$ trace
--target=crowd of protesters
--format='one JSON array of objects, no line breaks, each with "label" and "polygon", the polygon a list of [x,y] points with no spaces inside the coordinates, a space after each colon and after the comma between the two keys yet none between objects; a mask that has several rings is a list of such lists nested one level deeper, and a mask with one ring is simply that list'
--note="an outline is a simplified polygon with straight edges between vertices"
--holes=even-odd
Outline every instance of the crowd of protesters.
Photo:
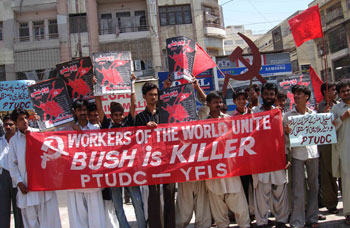
[{"label": "crowd of protesters", "polygon": [[[325,99],[318,105],[317,110],[312,110],[307,106],[312,92],[305,85],[295,85],[292,89],[295,104],[290,111],[285,108],[287,97],[272,83],[266,83],[261,86],[253,85],[243,90],[234,91],[232,97],[237,109],[230,114],[226,114],[227,108],[220,92],[211,92],[206,96],[195,79],[193,85],[200,99],[206,103],[198,112],[199,119],[211,119],[250,114],[277,109],[282,111],[286,150],[286,161],[285,169],[281,170],[244,176],[169,184],[118,188],[66,190],[70,228],[99,228],[130,227],[123,208],[123,189],[130,196],[135,212],[138,228],[183,228],[188,226],[195,213],[195,227],[202,228],[216,226],[220,228],[229,227],[233,219],[241,227],[252,227],[254,222],[259,227],[319,227],[318,219],[323,219],[319,212],[320,207],[327,207],[329,214],[338,214],[338,189],[342,188],[343,206],[343,214],[345,218],[345,224],[350,225],[350,165],[349,141],[345,135],[350,134],[350,80],[343,80],[337,83],[322,84],[321,91]],[[26,153],[26,132],[39,131],[29,126],[29,113],[19,108],[2,118],[4,134],[0,139],[0,228],[10,228],[11,203],[12,203],[15,227],[36,228],[61,228],[56,191],[28,191],[27,186]],[[95,97],[95,103],[91,104],[82,99],[75,100],[73,106],[76,122],[59,130],[86,130],[116,128],[131,126],[147,126],[152,129],[159,124],[160,116],[158,108],[159,88],[154,84],[146,82],[140,91],[136,91],[132,85],[131,103],[129,115],[124,117],[124,107],[115,101],[110,104],[110,119],[104,114],[101,97]],[[312,114],[317,112],[323,113],[330,112],[334,114],[334,124],[336,128],[338,143],[330,145],[318,145],[295,147],[289,147],[289,132],[288,117]],[[135,114],[136,93],[142,93],[147,105],[145,111]],[[171,83],[167,80],[163,87],[169,87]],[[260,147],[268,142],[257,142]],[[269,217],[275,217],[274,222]]]}]

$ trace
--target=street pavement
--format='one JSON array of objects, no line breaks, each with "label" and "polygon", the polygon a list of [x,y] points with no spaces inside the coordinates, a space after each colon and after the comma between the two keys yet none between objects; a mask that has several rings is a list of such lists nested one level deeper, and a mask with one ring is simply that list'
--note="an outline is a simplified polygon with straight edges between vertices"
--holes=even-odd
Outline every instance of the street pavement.
[{"label": "street pavement", "polygon": [[[326,216],[326,220],[322,221],[319,221],[321,225],[320,227],[325,228],[350,228],[350,226],[345,225],[344,222],[344,217],[342,214],[342,209],[343,205],[340,197],[340,201],[338,204],[339,214],[335,215],[329,215],[326,208],[322,208],[320,209],[320,213]],[[69,224],[67,204],[66,195],[64,191],[57,191],[58,200],[59,204],[59,208],[62,226],[62,228],[69,228]],[[137,228],[136,219],[133,208],[132,204],[128,204],[124,204],[124,209],[129,222],[131,227],[133,228]],[[190,228],[194,228],[194,214],[191,221],[191,224],[187,227]],[[229,227],[238,227],[237,224],[232,223]],[[12,215],[11,228],[14,228],[13,217]],[[272,217],[271,220],[273,219]]]}]

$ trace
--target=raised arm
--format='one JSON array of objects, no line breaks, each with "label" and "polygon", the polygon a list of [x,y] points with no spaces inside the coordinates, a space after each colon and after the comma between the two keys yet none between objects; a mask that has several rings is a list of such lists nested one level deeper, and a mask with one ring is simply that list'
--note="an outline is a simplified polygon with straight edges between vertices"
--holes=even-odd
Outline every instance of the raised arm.
[{"label": "raised arm", "polygon": [[199,97],[202,102],[205,102],[206,98],[206,94],[204,92],[201,88],[197,79],[195,78],[194,77],[193,85],[197,92]]},{"label": "raised arm", "polygon": [[131,101],[130,109],[130,113],[133,119],[135,119],[136,115],[136,97],[135,86],[136,78],[133,72],[131,75],[131,98],[130,103]]}]

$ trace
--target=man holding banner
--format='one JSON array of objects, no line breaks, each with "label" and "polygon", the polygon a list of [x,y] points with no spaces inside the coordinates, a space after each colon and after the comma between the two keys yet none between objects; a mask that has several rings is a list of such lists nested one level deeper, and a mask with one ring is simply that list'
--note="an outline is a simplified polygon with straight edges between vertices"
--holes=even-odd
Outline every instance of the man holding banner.
[{"label": "man holding banner", "polygon": [[332,144],[332,164],[333,176],[342,178],[343,209],[343,213],[346,219],[345,223],[350,226],[350,165],[349,167],[350,159],[350,155],[349,151],[350,145],[349,137],[350,133],[350,79],[344,79],[337,84],[337,92],[342,100],[339,104],[334,105],[331,111],[334,114],[335,118],[337,136],[338,140],[338,144]]},{"label": "man holding banner", "polygon": [[[220,228],[225,228],[229,226],[230,222],[228,215],[228,208],[235,214],[236,221],[240,228],[250,227],[250,221],[249,217],[248,206],[244,193],[243,187],[239,176],[225,178],[204,180],[208,189],[208,193],[211,211],[216,224]],[[226,118],[231,116],[221,113],[221,107],[223,102],[222,95],[217,92],[212,92],[207,95],[206,101],[208,106],[210,110],[209,115],[206,119],[222,118]]]},{"label": "man holding banner", "polygon": [[[317,145],[312,145],[308,146],[302,146],[292,147],[290,150],[290,156],[292,159],[292,213],[290,219],[290,225],[293,227],[299,227],[310,226],[314,228],[319,226],[318,221],[318,191],[319,187],[318,179],[319,167],[318,169],[319,159],[319,154],[317,149]],[[311,95],[311,90],[304,85],[299,85],[297,84],[292,87],[292,92],[294,96],[294,100],[296,105],[292,110],[286,113],[283,119],[283,123],[286,129],[286,133],[289,134],[291,129],[288,127],[289,117],[312,114],[316,113],[306,106],[306,105]],[[304,189],[305,175],[304,166],[306,167],[308,188],[307,193],[307,203],[305,203]],[[287,138],[286,145],[290,144],[290,140]],[[305,209],[305,205],[307,205],[306,211]]]},{"label": "man holding banner", "polygon": [[[143,85],[142,90],[143,97],[146,101],[147,105],[145,110],[137,115],[135,122],[135,126],[146,126],[152,128],[156,127],[160,120],[159,112],[157,108],[158,98],[158,94],[159,90],[157,86],[149,82],[147,82]],[[160,185],[148,185],[149,190],[148,203],[148,223],[150,228],[158,228],[162,227],[162,222],[161,214],[162,214],[160,209],[161,205],[160,198]],[[164,206],[164,227],[169,228],[175,227],[175,183],[169,184],[163,184]]]},{"label": "man holding banner", "polygon": [[26,132],[34,132],[39,130],[28,127],[28,120],[29,116],[28,112],[21,109],[16,109],[11,113],[11,118],[16,124],[18,130],[14,136],[10,139],[9,160],[9,171],[14,184],[18,187],[19,190],[17,196],[17,206],[21,208],[23,223],[25,228],[44,228],[48,227],[57,228],[61,228],[60,215],[59,216],[58,204],[55,192],[49,191],[28,191],[27,186],[26,152]]},{"label": "man holding banner", "polygon": [[[268,225],[269,220],[268,219],[270,208],[276,219],[277,224],[277,228],[285,227],[289,217],[289,203],[288,196],[287,179],[285,170],[279,170],[277,171],[264,173],[254,174],[253,177],[254,195],[255,213],[256,221],[258,226],[264,226]],[[257,106],[253,107],[252,113],[257,113],[271,110],[275,108],[274,105],[278,90],[276,85],[272,83],[267,83],[262,86],[261,91],[261,96],[264,104]],[[289,164],[287,164],[286,169],[288,168]],[[271,206],[271,200],[272,202],[272,209]]]}]

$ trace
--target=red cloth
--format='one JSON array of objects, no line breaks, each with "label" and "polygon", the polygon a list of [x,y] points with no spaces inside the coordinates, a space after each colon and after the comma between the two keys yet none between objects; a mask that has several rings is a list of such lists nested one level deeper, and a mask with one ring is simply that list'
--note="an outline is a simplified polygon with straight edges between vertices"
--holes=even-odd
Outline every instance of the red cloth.
[{"label": "red cloth", "polygon": [[299,14],[289,20],[288,22],[290,26],[291,31],[293,35],[296,46],[298,47],[308,40],[319,38],[323,37],[322,27],[321,22],[319,9],[318,5],[311,7]]},{"label": "red cloth", "polygon": [[216,64],[200,45],[197,42],[196,47],[197,51],[195,56],[193,70],[193,75],[195,76],[207,70],[216,66]]},{"label": "red cloth", "polygon": [[317,103],[321,102],[323,100],[323,96],[321,92],[321,86],[323,83],[323,82],[319,77],[311,66],[310,67],[309,72],[310,70],[310,75],[314,92],[315,98]]}]

